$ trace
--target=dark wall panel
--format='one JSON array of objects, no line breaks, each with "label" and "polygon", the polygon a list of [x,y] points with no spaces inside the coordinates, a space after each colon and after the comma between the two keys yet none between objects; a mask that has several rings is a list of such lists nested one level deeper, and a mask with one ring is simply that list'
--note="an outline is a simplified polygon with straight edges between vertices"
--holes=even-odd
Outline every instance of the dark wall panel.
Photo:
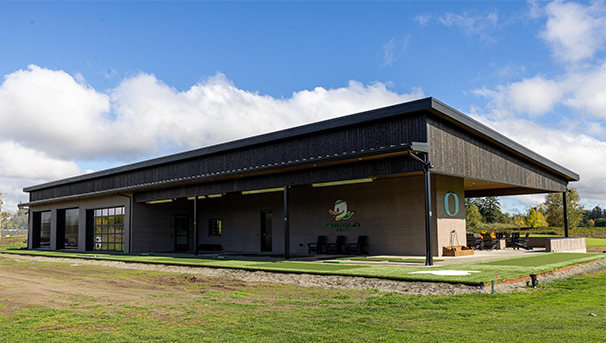
[{"label": "dark wall panel", "polygon": [[321,157],[332,156],[348,152],[374,149],[413,142],[427,142],[426,114],[418,113],[334,129],[323,132],[318,132],[301,136],[208,155],[204,156],[126,172],[39,190],[30,192],[30,201],[35,201],[118,188],[189,177],[220,172],[238,172],[245,175],[252,168],[258,167],[255,171],[262,170],[277,163]]},{"label": "dark wall panel", "polygon": [[287,185],[308,185],[315,183],[365,178],[376,176],[383,176],[407,173],[421,170],[421,164],[407,155],[403,156],[324,167],[301,170],[284,173],[252,177],[247,177],[215,182],[210,182],[193,185],[135,193],[135,201],[138,202],[212,194],[281,187]]},{"label": "dark wall panel", "polygon": [[431,116],[428,120],[428,130],[431,159],[435,167],[434,171],[455,175],[522,186],[549,191],[564,191],[567,181],[561,177],[502,148],[488,141],[476,136],[445,120]]}]

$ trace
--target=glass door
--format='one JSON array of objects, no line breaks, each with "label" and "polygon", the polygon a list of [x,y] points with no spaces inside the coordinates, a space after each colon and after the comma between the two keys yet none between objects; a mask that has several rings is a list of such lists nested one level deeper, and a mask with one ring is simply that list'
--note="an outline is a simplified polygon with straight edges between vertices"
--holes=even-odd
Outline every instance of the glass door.
[{"label": "glass door", "polygon": [[175,251],[187,251],[189,248],[189,221],[187,215],[175,215]]}]

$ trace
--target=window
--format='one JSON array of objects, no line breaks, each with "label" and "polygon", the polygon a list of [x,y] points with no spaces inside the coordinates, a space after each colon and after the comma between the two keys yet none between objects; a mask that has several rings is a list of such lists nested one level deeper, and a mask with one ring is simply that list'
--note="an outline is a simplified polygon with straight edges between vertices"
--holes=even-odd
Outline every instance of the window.
[{"label": "window", "polygon": [[65,227],[64,248],[69,249],[78,249],[78,241],[79,219],[79,209],[70,209],[65,211]]},{"label": "window", "polygon": [[40,212],[40,234],[39,247],[50,247],[51,229],[51,211],[45,212]]},{"label": "window", "polygon": [[118,207],[114,208],[94,209],[93,218],[94,242],[94,250],[99,251],[124,251],[124,207]]},{"label": "window", "polygon": [[210,219],[209,222],[209,235],[221,235],[221,219]]}]

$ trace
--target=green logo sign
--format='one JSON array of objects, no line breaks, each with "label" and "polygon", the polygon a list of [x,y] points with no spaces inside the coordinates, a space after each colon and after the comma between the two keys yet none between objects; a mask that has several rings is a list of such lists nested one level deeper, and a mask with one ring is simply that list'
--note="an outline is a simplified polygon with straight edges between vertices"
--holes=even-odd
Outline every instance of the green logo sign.
[{"label": "green logo sign", "polygon": [[[457,195],[453,192],[448,192],[445,194],[444,201],[444,206],[446,214],[452,217],[456,216],[458,214],[459,210],[459,200]],[[449,196],[451,196],[451,194],[454,198],[455,208],[453,213],[450,212],[449,203]]]}]

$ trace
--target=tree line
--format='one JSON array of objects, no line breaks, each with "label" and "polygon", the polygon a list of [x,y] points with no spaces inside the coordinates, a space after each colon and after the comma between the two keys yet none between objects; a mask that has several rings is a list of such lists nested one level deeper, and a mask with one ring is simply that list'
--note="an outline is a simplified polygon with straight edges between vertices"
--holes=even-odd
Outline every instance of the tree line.
[{"label": "tree line", "polygon": [[0,228],[3,235],[8,234],[23,234],[27,233],[28,227],[28,217],[27,210],[22,209],[17,212],[13,213],[7,211],[0,213]]},{"label": "tree line", "polygon": [[[527,209],[524,213],[520,214],[502,213],[499,197],[470,198],[465,200],[467,228],[475,228],[482,223],[492,224],[497,223],[508,224],[519,228],[558,227],[564,227],[563,204],[562,193],[553,193],[545,195],[545,201],[538,206]],[[598,206],[591,210],[585,210],[580,203],[580,197],[576,188],[571,188],[567,196],[568,217],[569,227],[597,226],[606,227],[606,210],[603,210]]]}]

